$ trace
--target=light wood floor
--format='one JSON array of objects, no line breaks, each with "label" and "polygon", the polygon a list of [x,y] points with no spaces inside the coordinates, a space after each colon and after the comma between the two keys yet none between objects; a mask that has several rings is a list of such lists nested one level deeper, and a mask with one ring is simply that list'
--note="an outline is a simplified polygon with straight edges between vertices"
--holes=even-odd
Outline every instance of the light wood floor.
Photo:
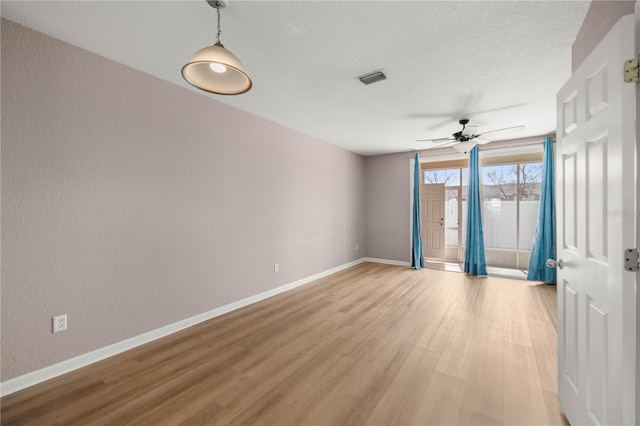
[{"label": "light wood floor", "polygon": [[1,411],[2,425],[25,424],[49,425],[60,424],[132,424],[163,425],[186,424],[330,425],[527,424],[564,424],[556,399],[556,287],[516,280],[471,277],[458,273],[364,263],[308,285],[204,323],[82,369],[3,398]]}]

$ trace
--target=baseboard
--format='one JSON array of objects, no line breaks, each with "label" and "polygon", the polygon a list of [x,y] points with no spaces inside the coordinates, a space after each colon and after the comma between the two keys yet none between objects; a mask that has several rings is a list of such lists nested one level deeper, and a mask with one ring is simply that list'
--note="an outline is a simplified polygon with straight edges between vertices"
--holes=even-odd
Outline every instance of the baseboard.
[{"label": "baseboard", "polygon": [[375,258],[365,257],[362,261],[369,262],[385,264],[400,266],[405,266],[409,267],[411,266],[410,262],[391,260]]},{"label": "baseboard", "polygon": [[18,391],[102,360],[174,333],[197,324],[287,291],[304,285],[319,279],[364,262],[365,257],[357,260],[264,292],[171,324],[81,355],[0,383],[0,396],[5,396]]}]

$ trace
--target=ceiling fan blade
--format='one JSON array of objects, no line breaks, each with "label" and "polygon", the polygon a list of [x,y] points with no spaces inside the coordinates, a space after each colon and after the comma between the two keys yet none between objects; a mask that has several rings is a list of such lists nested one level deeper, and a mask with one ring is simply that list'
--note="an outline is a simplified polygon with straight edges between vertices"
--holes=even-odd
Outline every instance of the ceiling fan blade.
[{"label": "ceiling fan blade", "polygon": [[441,147],[449,145],[449,144],[457,142],[455,139],[449,138],[442,138],[438,139],[418,140],[415,141],[418,142],[423,143],[427,143],[425,147],[421,149],[432,149]]},{"label": "ceiling fan blade", "polygon": [[478,128],[478,126],[476,125],[466,125],[462,131],[462,136],[470,137],[474,135],[476,132]]},{"label": "ceiling fan blade", "polygon": [[450,139],[449,141],[442,143],[439,144],[431,148],[438,148],[443,147],[450,146],[454,145],[458,143],[458,141],[454,139]]},{"label": "ceiling fan blade", "polygon": [[456,140],[449,137],[444,137],[446,138],[427,139],[415,140],[415,142],[443,142],[445,141]]},{"label": "ceiling fan blade", "polygon": [[524,124],[519,126],[516,126],[500,129],[489,131],[476,135],[477,137],[481,137],[491,134],[489,135],[495,136],[512,133],[514,132],[523,131],[525,128]]}]

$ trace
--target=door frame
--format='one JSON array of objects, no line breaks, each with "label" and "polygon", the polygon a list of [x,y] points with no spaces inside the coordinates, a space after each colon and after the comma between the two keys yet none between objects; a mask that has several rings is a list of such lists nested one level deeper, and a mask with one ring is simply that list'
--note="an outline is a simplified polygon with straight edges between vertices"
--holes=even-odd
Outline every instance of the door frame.
[{"label": "door frame", "polygon": [[[640,421],[640,315],[638,315],[638,310],[640,306],[640,293],[638,286],[640,283],[640,270],[636,274],[636,331],[636,367],[635,382],[636,388],[635,417],[636,421]],[[636,0],[635,5],[635,56],[637,59],[640,55],[640,0]],[[636,218],[636,248],[640,248],[640,184],[636,183],[636,208],[635,212]],[[636,119],[636,175],[638,175],[638,169],[640,166],[640,143],[639,139],[640,131],[640,120]],[[636,83],[636,116],[640,111],[640,83]]]},{"label": "door frame", "polygon": [[[442,154],[435,155],[428,153],[419,152],[419,164],[416,165],[414,156],[409,157],[409,184],[410,202],[408,206],[409,224],[409,235],[413,234],[412,223],[413,187],[415,167],[420,167],[420,164],[425,163],[446,161],[451,160],[463,160],[468,158],[465,155],[460,153]],[[461,244],[462,239],[461,230],[461,226],[459,223],[459,247],[456,248],[457,252],[456,264],[460,262],[464,255]],[[409,254],[408,258],[411,259],[412,253],[412,240],[410,237],[408,243]],[[460,200],[459,213],[459,221],[462,221],[461,212],[461,202]],[[450,259],[441,259],[447,261],[453,261]],[[423,184],[423,179],[421,179],[421,188]],[[445,245],[445,257],[446,255],[447,249]]]}]

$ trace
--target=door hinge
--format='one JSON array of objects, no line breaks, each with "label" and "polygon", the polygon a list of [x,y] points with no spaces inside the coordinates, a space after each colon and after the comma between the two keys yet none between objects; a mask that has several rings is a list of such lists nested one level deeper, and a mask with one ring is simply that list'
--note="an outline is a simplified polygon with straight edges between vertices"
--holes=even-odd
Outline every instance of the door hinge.
[{"label": "door hinge", "polygon": [[624,82],[629,83],[633,83],[638,82],[640,77],[639,70],[639,63],[638,58],[633,58],[625,61],[624,66]]},{"label": "door hinge", "polygon": [[624,254],[625,264],[625,270],[633,272],[640,270],[640,258],[638,249],[626,249]]}]

